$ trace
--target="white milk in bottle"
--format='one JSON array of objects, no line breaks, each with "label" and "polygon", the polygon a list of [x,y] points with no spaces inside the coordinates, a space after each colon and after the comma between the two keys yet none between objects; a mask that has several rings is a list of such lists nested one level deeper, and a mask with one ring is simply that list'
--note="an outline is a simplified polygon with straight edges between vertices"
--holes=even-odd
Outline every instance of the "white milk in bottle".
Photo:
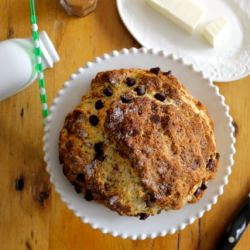
[{"label": "white milk in bottle", "polygon": [[[35,69],[35,57],[33,53],[34,46],[31,38],[25,39],[11,39],[0,42],[0,101],[18,92],[26,87],[32,83],[37,77]],[[42,31],[44,32],[40,32],[40,45],[42,52],[42,63],[44,69],[48,68],[52,68],[54,63],[59,61],[59,57],[51,41],[46,32]]]}]

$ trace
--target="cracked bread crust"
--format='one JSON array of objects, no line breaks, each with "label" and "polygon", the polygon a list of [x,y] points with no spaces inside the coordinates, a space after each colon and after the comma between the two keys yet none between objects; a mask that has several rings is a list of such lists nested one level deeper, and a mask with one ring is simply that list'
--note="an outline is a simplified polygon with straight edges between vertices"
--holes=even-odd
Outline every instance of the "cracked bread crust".
[{"label": "cracked bread crust", "polygon": [[95,200],[104,204],[121,215],[139,216],[143,220],[149,215],[156,214],[163,210],[178,209],[184,206],[188,202],[197,202],[202,196],[206,187],[206,182],[214,177],[218,168],[219,155],[216,151],[213,123],[204,105],[189,94],[183,86],[173,75],[159,71],[157,67],[149,71],[140,69],[122,69],[98,73],[92,81],[91,90],[82,98],[82,102],[66,117],[64,126],[60,133],[59,146],[59,157],[63,167],[64,174],[74,186],[78,193],[83,193],[87,200]]}]

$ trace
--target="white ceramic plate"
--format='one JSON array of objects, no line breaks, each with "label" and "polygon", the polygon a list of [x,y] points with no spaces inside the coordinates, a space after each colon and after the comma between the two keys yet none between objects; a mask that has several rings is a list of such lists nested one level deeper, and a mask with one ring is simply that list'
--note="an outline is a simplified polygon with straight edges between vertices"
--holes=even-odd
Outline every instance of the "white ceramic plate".
[{"label": "white ceramic plate", "polygon": [[[183,58],[185,62],[193,64],[195,68],[202,70],[206,77],[210,78],[214,81],[219,81],[224,82],[239,79],[250,74],[250,0],[198,0],[207,10],[200,26],[193,36],[190,35],[183,31],[146,4],[144,0],[117,0],[118,11],[123,22],[127,28],[139,43],[148,48],[153,48],[157,50],[163,50],[168,53],[172,53],[179,57]],[[224,40],[217,48],[211,48],[200,34],[202,26],[209,21],[221,15],[225,16],[228,19],[229,23]]]},{"label": "white ceramic plate", "polygon": [[[119,52],[114,50],[111,54],[105,54],[102,58],[98,57],[94,62],[90,62],[83,68],[79,68],[77,72],[71,76],[70,80],[66,82],[52,104],[50,116],[48,117],[44,139],[45,160],[47,164],[47,169],[58,193],[60,194],[63,201],[66,202],[69,208],[86,223],[91,224],[93,228],[97,228],[106,233],[110,233],[114,236],[129,237],[133,239],[143,239],[150,237],[162,236],[173,233],[177,230],[183,229],[187,225],[194,222],[195,219],[202,216],[204,212],[210,210],[212,205],[216,203],[218,196],[223,193],[223,188],[226,183],[231,172],[231,167],[233,163],[234,145],[235,140],[233,136],[232,118],[229,114],[229,109],[224,102],[224,97],[220,95],[217,87],[213,85],[211,81],[205,79],[201,73],[196,71],[190,66],[186,65],[179,59],[167,55],[162,52],[157,53],[152,50],[148,50],[144,48],[138,49],[133,48],[129,50],[124,49]],[[215,123],[215,129],[218,151],[221,155],[220,166],[217,177],[208,183],[208,188],[203,199],[196,204],[188,205],[181,210],[165,212],[142,221],[137,218],[122,216],[97,203],[85,201],[81,195],[76,194],[72,186],[62,173],[62,167],[59,163],[58,156],[58,141],[59,133],[63,125],[65,117],[68,112],[72,111],[79,102],[90,86],[91,79],[100,71],[121,68],[143,68],[148,69],[155,66],[160,66],[162,70],[166,71],[171,69],[173,73],[185,85],[192,95],[201,100],[207,107]]]}]

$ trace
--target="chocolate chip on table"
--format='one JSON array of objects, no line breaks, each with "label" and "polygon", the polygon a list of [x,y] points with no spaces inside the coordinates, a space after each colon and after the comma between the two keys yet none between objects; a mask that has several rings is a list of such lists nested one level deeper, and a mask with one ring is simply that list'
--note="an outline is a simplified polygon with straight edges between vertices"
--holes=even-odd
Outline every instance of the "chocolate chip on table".
[{"label": "chocolate chip on table", "polygon": [[97,100],[95,104],[95,108],[98,110],[103,108],[104,106],[104,104],[102,100]]},{"label": "chocolate chip on table", "polygon": [[132,99],[126,96],[120,96],[121,100],[123,103],[127,103],[131,102]]},{"label": "chocolate chip on table", "polygon": [[217,152],[215,156],[215,157],[218,161],[220,158],[220,154]]},{"label": "chocolate chip on table", "polygon": [[156,74],[157,76],[160,72],[160,68],[158,67],[153,67],[155,68],[152,68],[151,67],[150,72]]},{"label": "chocolate chip on table", "polygon": [[27,239],[25,242],[25,249],[30,250],[32,250],[32,247],[29,241]]},{"label": "chocolate chip on table", "polygon": [[113,95],[113,91],[111,87],[106,87],[103,91],[104,95],[108,96],[108,97]]},{"label": "chocolate chip on table", "polygon": [[23,117],[24,115],[24,108],[22,107],[20,112],[20,116]]},{"label": "chocolate chip on table", "polygon": [[149,215],[145,213],[140,213],[139,215],[139,219],[142,220],[144,220],[149,217]]},{"label": "chocolate chip on table", "polygon": [[84,182],[84,174],[82,173],[78,174],[77,173],[76,180],[80,182]]},{"label": "chocolate chip on table", "polygon": [[16,179],[15,184],[15,189],[18,191],[22,191],[24,187],[24,178],[25,177],[21,176],[20,177]]},{"label": "chocolate chip on table", "polygon": [[126,80],[126,84],[130,87],[135,85],[136,83],[135,79],[130,77],[129,76]]},{"label": "chocolate chip on table", "polygon": [[84,198],[86,199],[84,200],[91,201],[93,200],[93,196],[90,190],[86,190]]},{"label": "chocolate chip on table", "polygon": [[89,118],[89,121],[91,125],[96,126],[97,126],[99,122],[99,118],[95,115],[91,115]]},{"label": "chocolate chip on table", "polygon": [[233,120],[232,124],[234,128],[234,136],[236,137],[238,135],[239,129],[238,124],[234,121]]},{"label": "chocolate chip on table", "polygon": [[166,98],[164,94],[162,93],[156,93],[154,96],[156,99],[163,102]]},{"label": "chocolate chip on table", "polygon": [[168,76],[172,74],[172,71],[170,70],[166,72],[163,72],[163,75]]},{"label": "chocolate chip on table", "polygon": [[44,205],[45,201],[45,200],[49,198],[49,192],[47,191],[41,191],[39,194],[38,198],[37,199],[40,204],[40,205]]},{"label": "chocolate chip on table", "polygon": [[134,89],[136,91],[137,95],[141,96],[145,94],[146,93],[146,89],[145,86],[142,85],[137,87]]}]

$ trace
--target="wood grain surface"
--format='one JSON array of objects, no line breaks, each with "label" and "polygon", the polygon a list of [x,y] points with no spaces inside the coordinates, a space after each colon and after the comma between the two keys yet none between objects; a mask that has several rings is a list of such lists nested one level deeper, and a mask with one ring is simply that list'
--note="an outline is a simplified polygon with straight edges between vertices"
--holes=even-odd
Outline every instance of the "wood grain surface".
[{"label": "wood grain surface", "polygon": [[[212,250],[216,249],[216,244],[226,226],[250,190],[250,92],[250,76],[241,80],[225,84],[218,83],[220,90],[225,97],[238,128],[236,149],[235,164],[224,193],[210,212],[205,214],[202,219],[196,221],[184,230],[173,235],[141,241],[124,240],[103,234],[82,223],[65,205],[54,191],[54,187],[50,184],[43,159],[42,143],[43,129],[41,119],[41,111],[37,84],[32,85],[18,94],[0,103],[0,246],[0,250],[93,250],[166,250]],[[76,69],[95,57],[109,51],[126,47],[140,47],[123,25],[118,15],[114,0],[99,0],[98,7],[94,13],[84,18],[75,18],[67,16],[61,7],[58,0],[44,0],[38,1],[39,22],[40,30],[46,30],[54,43],[61,58],[60,62],[52,69],[46,71],[47,89],[50,103],[64,82]],[[15,37],[30,37],[30,31],[27,1],[23,0],[0,0],[0,40]],[[250,228],[248,228],[235,250],[250,250]],[[15,187],[18,181],[19,186]]]}]

